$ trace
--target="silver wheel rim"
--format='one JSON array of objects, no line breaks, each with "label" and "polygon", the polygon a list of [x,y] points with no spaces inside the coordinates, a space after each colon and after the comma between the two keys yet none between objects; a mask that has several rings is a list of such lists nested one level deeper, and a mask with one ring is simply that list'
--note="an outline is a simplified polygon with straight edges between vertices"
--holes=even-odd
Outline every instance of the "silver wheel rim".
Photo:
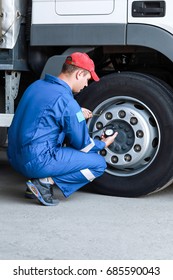
[{"label": "silver wheel rim", "polygon": [[115,176],[132,176],[141,172],[148,168],[155,158],[158,152],[160,145],[160,129],[156,118],[153,113],[145,104],[138,100],[127,96],[123,96],[119,97],[114,97],[106,100],[97,106],[93,112],[94,116],[88,122],[89,131],[92,138],[100,140],[104,130],[111,125],[115,131],[118,131],[118,135],[114,141],[109,147],[99,152],[105,159],[107,163],[107,167],[106,172]]}]

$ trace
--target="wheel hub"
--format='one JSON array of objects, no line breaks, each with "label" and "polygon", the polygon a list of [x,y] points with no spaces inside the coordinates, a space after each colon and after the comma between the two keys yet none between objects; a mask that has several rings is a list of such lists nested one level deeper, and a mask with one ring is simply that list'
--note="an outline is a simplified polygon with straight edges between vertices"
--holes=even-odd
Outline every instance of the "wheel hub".
[{"label": "wheel hub", "polygon": [[112,120],[111,124],[113,127],[115,129],[113,130],[118,132],[118,135],[115,140],[109,147],[110,150],[118,154],[123,154],[128,152],[132,147],[135,141],[134,132],[131,126],[125,121],[116,119],[118,120]]}]

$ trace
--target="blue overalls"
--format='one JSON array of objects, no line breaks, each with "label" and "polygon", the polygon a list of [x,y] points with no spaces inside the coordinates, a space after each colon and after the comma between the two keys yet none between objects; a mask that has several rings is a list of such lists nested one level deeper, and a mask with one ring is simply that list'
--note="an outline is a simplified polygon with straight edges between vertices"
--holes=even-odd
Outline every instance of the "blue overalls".
[{"label": "blue overalls", "polygon": [[[8,157],[10,162],[14,169],[21,173],[28,178],[39,178],[52,177],[55,183],[61,190],[66,198],[80,188],[89,182],[102,175],[106,167],[105,159],[97,153],[105,147],[105,142],[91,139],[89,135],[87,125],[80,107],[74,98],[71,89],[67,83],[56,77],[46,74],[44,80],[39,80],[30,85],[22,97],[16,111],[8,133]],[[64,137],[67,137],[70,147],[63,147]]]}]

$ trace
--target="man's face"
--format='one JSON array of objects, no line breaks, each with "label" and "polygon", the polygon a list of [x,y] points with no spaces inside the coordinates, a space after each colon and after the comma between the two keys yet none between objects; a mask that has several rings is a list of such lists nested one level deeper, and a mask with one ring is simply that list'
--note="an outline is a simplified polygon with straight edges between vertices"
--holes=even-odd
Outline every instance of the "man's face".
[{"label": "man's face", "polygon": [[73,91],[77,93],[79,93],[83,88],[88,86],[88,82],[91,78],[91,74],[88,72],[89,73],[84,72],[86,71],[80,70],[76,72],[76,79],[73,87]]}]

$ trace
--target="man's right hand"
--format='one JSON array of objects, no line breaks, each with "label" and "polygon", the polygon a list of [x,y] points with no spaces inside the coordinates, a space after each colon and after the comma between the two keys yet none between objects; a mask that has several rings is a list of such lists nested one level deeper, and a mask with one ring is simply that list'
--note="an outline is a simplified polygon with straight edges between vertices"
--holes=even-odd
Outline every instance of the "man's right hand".
[{"label": "man's right hand", "polygon": [[115,132],[112,136],[106,137],[103,135],[101,137],[101,141],[105,142],[106,146],[104,147],[108,147],[111,143],[112,144],[115,138],[117,137],[118,133],[119,132]]}]

